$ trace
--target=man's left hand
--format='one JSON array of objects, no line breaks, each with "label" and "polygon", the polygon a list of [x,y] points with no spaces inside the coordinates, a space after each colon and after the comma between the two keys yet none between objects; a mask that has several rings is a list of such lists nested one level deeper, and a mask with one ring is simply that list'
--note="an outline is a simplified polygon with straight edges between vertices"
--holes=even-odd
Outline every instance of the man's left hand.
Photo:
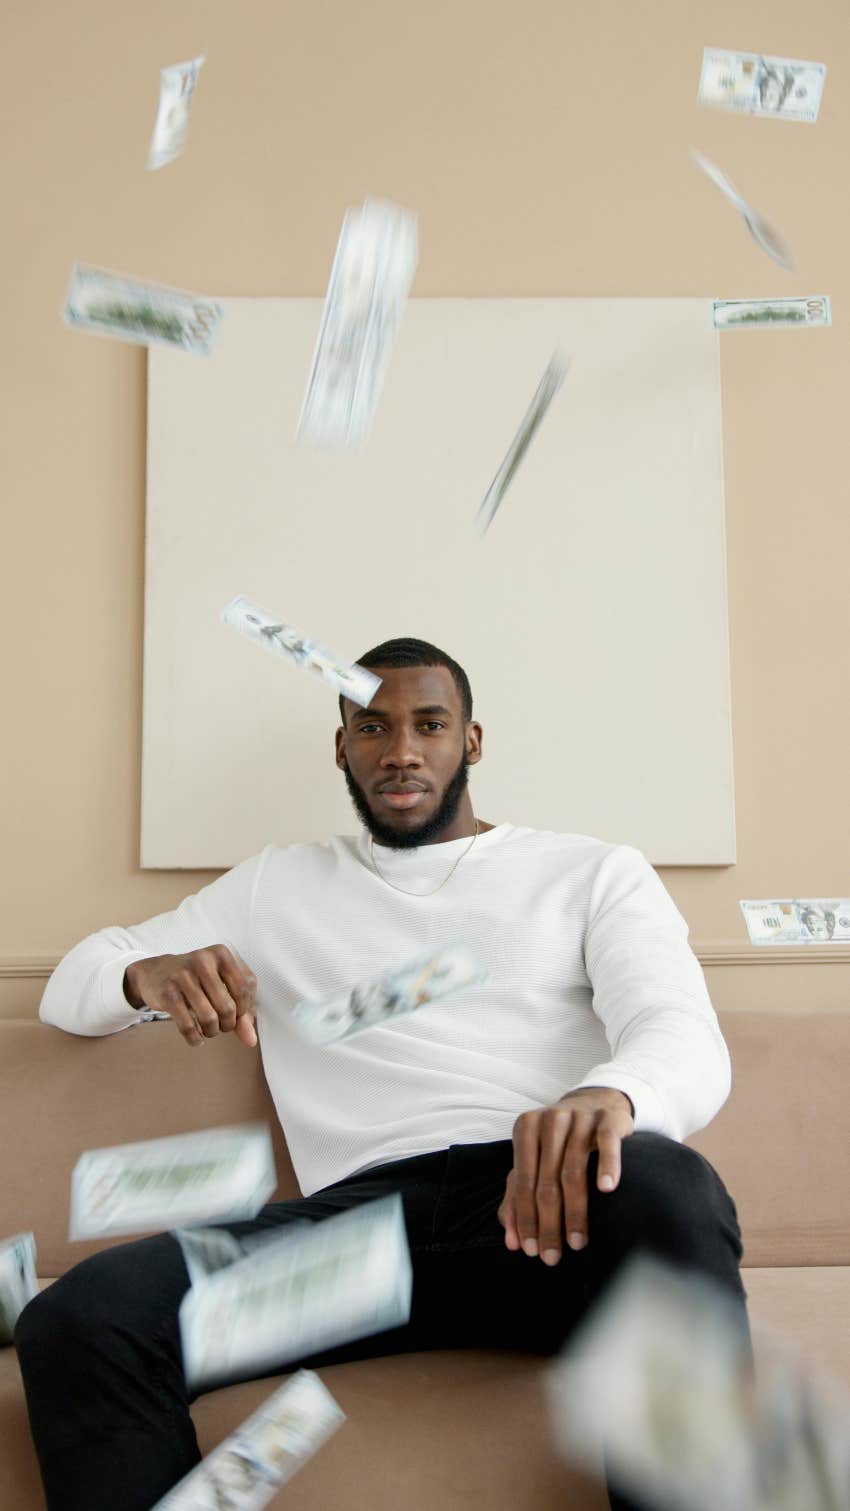
[{"label": "man's left hand", "polygon": [[621,1175],[621,1141],[635,1132],[632,1104],[624,1092],[604,1087],[585,1087],[571,1092],[556,1104],[530,1110],[518,1116],[513,1129],[514,1162],[497,1215],[505,1230],[507,1248],[523,1251],[532,1258],[539,1254],[551,1266],[560,1260],[565,1232],[570,1248],[582,1249],[588,1241],[587,1200],[587,1164],[592,1149],[599,1149],[597,1185],[602,1193],[615,1190]]}]

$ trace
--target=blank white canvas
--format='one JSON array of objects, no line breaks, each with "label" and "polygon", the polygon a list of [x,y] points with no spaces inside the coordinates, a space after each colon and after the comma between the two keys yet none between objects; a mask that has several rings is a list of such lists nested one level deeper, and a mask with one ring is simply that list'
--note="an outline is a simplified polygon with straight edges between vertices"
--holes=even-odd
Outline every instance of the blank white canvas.
[{"label": "blank white canvas", "polygon": [[[466,667],[484,734],[484,759],[469,773],[474,809],[482,818],[636,844],[655,865],[723,865],[735,860],[734,813],[718,338],[706,299],[419,299],[408,303],[368,444],[360,453],[328,454],[294,441],[323,303],[318,299],[226,299],[219,344],[210,359],[155,348],[149,352],[148,488],[141,863],[145,868],[228,867],[264,847],[355,832],[359,825],[332,757],[337,697],[327,685],[270,655],[220,623],[219,611],[241,593],[351,660],[388,637],[411,635],[434,642]],[[571,356],[570,371],[487,534],[479,536],[475,515],[556,346]]]}]

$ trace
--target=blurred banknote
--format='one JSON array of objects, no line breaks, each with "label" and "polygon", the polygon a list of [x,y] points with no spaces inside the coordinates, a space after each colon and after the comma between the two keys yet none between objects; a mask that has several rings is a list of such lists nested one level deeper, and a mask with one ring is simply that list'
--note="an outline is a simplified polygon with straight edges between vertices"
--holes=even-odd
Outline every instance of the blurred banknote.
[{"label": "blurred banknote", "polygon": [[419,957],[414,961],[386,972],[376,979],[320,1000],[299,1002],[293,1009],[293,1017],[302,1035],[315,1043],[327,1043],[386,1022],[486,978],[486,972],[471,951],[461,945],[454,945],[435,954]]},{"label": "blurred banknote", "polygon": [[699,103],[739,112],[814,123],[817,118],[826,72],[826,65],[814,62],[705,48],[698,94]]},{"label": "blurred banknote", "polygon": [[752,944],[787,944],[827,942],[850,942],[850,899],[782,899],[778,900],[742,900],[740,903]]},{"label": "blurred banknote", "polygon": [[261,1511],[272,1499],[277,1488],[288,1481],[309,1458],[333,1435],[347,1418],[315,1371],[301,1370],[278,1389],[241,1426],[224,1440],[154,1507],[154,1511]]},{"label": "blurred banknote", "polygon": [[143,283],[102,269],[76,264],[73,269],[63,313],[67,325],[143,345],[159,343],[196,354],[210,355],[216,340],[223,312],[220,304],[192,294],[149,283]]},{"label": "blurred banknote", "polygon": [[186,1380],[193,1389],[284,1366],[290,1361],[406,1323],[409,1318],[413,1278],[400,1195],[395,1194],[286,1233],[192,1286],[181,1303],[179,1318]]},{"label": "blurred banknote", "polygon": [[506,455],[480,506],[476,519],[480,533],[485,533],[497,511],[553,399],[564,381],[569,365],[569,359],[557,351],[550,360],[526,413]]},{"label": "blurred banknote", "polygon": [[644,1253],[633,1257],[590,1313],[546,1377],[556,1439],[565,1456],[594,1470],[602,1440],[611,1478],[640,1504],[652,1505],[653,1511],[816,1511],[846,1511],[850,1471],[850,1398],[842,1398],[831,1381],[815,1387],[802,1369],[799,1355],[776,1334],[765,1338],[771,1364],[763,1364],[761,1332],[759,1369],[754,1373],[747,1358],[740,1317],[727,1293],[712,1279],[677,1269]]},{"label": "blurred banknote", "polygon": [[831,311],[829,298],[825,296],[752,300],[714,300],[712,307],[713,325],[720,329],[760,326],[831,326]]},{"label": "blurred banknote", "polygon": [[25,1231],[0,1242],[0,1344],[12,1343],[14,1327],[20,1313],[26,1305],[39,1291],[35,1269],[36,1253],[34,1234]]},{"label": "blurred banknote", "polygon": [[172,1228],[179,1224],[237,1221],[254,1217],[277,1186],[270,1132],[265,1123],[219,1128],[90,1151],[81,1156],[72,1174],[70,1239],[78,1239]]},{"label": "blurred banknote", "polygon": [[315,641],[242,596],[238,596],[225,606],[220,615],[222,622],[299,667],[317,674],[340,693],[363,707],[367,707],[382,680],[357,663],[349,664]]},{"label": "blurred banknote", "polygon": [[184,146],[188,129],[189,109],[200,69],[205,59],[203,55],[191,60],[161,69],[159,106],[149,151],[147,168],[154,170],[174,160],[181,152]]},{"label": "blurred banknote", "polygon": [[[278,1227],[272,1226],[251,1234],[236,1236],[223,1229],[207,1227],[174,1228],[171,1235],[180,1245],[192,1286],[220,1270],[254,1252],[265,1244],[279,1240],[282,1230]],[[285,1231],[288,1236],[294,1229],[308,1225],[308,1219],[298,1219],[285,1224]]]},{"label": "blurred banknote", "polygon": [[388,202],[366,200],[362,207],[346,211],[335,256],[306,394],[297,430],[298,440],[330,448],[342,448],[363,443],[369,434],[393,343],[400,323],[418,260],[417,221],[415,214]]},{"label": "blurred banknote", "polygon": [[742,216],[752,237],[771,259],[787,270],[794,270],[794,264],[787,246],[777,232],[741,196],[721,170],[701,153],[692,148],[692,158]]}]

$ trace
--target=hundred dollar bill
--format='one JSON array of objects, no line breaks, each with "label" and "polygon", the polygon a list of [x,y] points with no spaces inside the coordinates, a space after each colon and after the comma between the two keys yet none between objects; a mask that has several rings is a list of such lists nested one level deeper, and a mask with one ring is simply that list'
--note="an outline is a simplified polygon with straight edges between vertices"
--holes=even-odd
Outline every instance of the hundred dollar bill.
[{"label": "hundred dollar bill", "polygon": [[529,407],[502,463],[481,504],[476,519],[480,533],[485,533],[497,511],[553,399],[564,381],[569,365],[569,359],[557,350],[551,358]]},{"label": "hundred dollar bill", "polygon": [[850,899],[782,899],[778,900],[742,900],[740,904],[752,943],[759,945],[836,942],[850,942]]},{"label": "hundred dollar bill", "polygon": [[179,1318],[185,1372],[189,1387],[207,1389],[235,1378],[279,1368],[292,1361],[406,1323],[410,1313],[412,1274],[401,1197],[397,1193],[287,1233],[195,1284],[182,1299]]},{"label": "hundred dollar bill", "polygon": [[381,679],[357,663],[347,663],[334,653],[244,597],[238,596],[225,606],[220,615],[222,622],[299,667],[317,674],[341,694],[366,708],[381,684]]},{"label": "hundred dollar bill", "polygon": [[738,112],[808,122],[816,122],[826,73],[826,66],[820,63],[705,48],[697,102]]},{"label": "hundred dollar bill", "polygon": [[417,220],[415,214],[388,202],[366,200],[362,207],[346,211],[332,269],[306,394],[297,430],[298,440],[333,449],[363,444],[369,434],[388,363],[418,261]]},{"label": "hundred dollar bill", "polygon": [[601,1433],[609,1474],[626,1493],[657,1511],[717,1511],[717,1507],[735,1507],[745,1511],[836,1511],[845,1506],[850,1468],[850,1400],[839,1396],[831,1382],[819,1389],[802,1373],[799,1357],[776,1333],[760,1332],[759,1343],[771,1357],[770,1368],[751,1369],[739,1314],[718,1282],[641,1254],[630,1260],[546,1375],[546,1388],[559,1448],[572,1460],[593,1469]]},{"label": "hundred dollar bill", "polygon": [[179,1224],[251,1220],[271,1196],[277,1184],[270,1132],[266,1124],[248,1124],[207,1130],[89,1151],[81,1156],[72,1174],[70,1239],[78,1239],[172,1228]]},{"label": "hundred dollar bill", "polygon": [[338,1430],[347,1417],[314,1371],[301,1370],[272,1394],[236,1431],[224,1440],[152,1509],[156,1511],[236,1511],[262,1511],[280,1487]]},{"label": "hundred dollar bill", "polygon": [[196,295],[150,283],[144,283],[94,267],[74,264],[62,317],[68,325],[142,345],[159,343],[195,354],[210,355],[216,340],[223,312],[220,304]]},{"label": "hundred dollar bill", "polygon": [[147,168],[154,170],[174,160],[183,150],[188,129],[189,110],[199,72],[206,58],[202,55],[194,59],[161,69],[159,106],[149,151]]},{"label": "hundred dollar bill", "polygon": [[14,1328],[19,1315],[26,1305],[39,1291],[36,1273],[36,1250],[33,1232],[20,1233],[0,1242],[0,1344],[12,1343]]},{"label": "hundred dollar bill", "polygon": [[809,297],[750,300],[714,300],[712,306],[712,316],[714,327],[721,329],[760,326],[831,326],[831,310],[829,296],[811,296]]},{"label": "hundred dollar bill", "polygon": [[328,1043],[388,1021],[485,979],[487,974],[471,951],[462,945],[454,945],[434,954],[423,956],[405,965],[383,973],[379,978],[320,1000],[299,1002],[293,1009],[294,1022],[304,1037],[315,1043]]},{"label": "hundred dollar bill", "polygon": [[[180,1244],[190,1281],[190,1285],[194,1285],[216,1272],[254,1252],[265,1244],[277,1241],[281,1236],[281,1228],[273,1227],[250,1234],[235,1236],[225,1229],[206,1227],[175,1228],[170,1235]],[[298,1219],[286,1223],[285,1232],[288,1236],[295,1229],[309,1225],[307,1219]]]},{"label": "hundred dollar bill", "polygon": [[691,151],[694,160],[702,170],[717,186],[742,217],[752,237],[771,259],[787,270],[794,271],[794,264],[789,251],[779,233],[768,224],[764,218],[745,201],[722,171],[693,147]]}]

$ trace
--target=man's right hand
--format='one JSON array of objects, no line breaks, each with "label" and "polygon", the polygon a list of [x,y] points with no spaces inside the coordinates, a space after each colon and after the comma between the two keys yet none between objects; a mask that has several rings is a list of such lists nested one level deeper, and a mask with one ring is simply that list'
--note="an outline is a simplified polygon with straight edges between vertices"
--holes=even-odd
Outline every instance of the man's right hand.
[{"label": "man's right hand", "polygon": [[169,954],[145,958],[130,965],[124,973],[124,995],[134,1008],[145,1007],[167,1013],[175,1022],[186,1042],[193,1047],[222,1032],[234,1031],[243,1044],[256,1047],[256,977],[235,951],[222,943],[179,955]]}]

